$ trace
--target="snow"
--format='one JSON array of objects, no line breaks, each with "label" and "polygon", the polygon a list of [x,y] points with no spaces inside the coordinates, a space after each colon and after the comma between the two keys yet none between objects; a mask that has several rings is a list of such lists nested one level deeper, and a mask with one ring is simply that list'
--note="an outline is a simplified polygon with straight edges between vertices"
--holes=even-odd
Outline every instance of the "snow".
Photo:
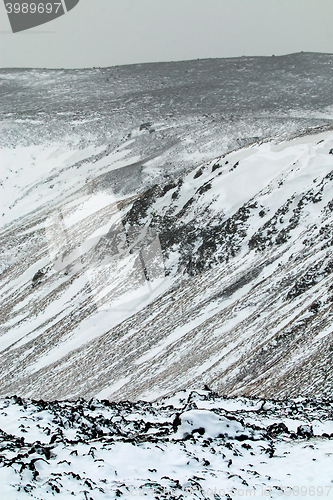
[{"label": "snow", "polygon": [[[301,263],[292,257],[306,252],[305,239],[323,217],[324,211],[331,199],[327,176],[333,167],[332,155],[328,154],[333,145],[332,131],[315,135],[308,135],[278,144],[269,141],[242,148],[205,163],[182,177],[182,182],[151,201],[140,223],[140,234],[136,240],[114,256],[96,252],[99,242],[119,226],[114,233],[125,241],[132,225],[122,226],[122,218],[131,213],[132,199],[139,200],[139,194],[129,197],[116,195],[108,188],[96,191],[79,191],[66,198],[66,202],[55,201],[54,209],[44,212],[44,257],[34,260],[4,284],[3,293],[15,298],[11,312],[5,324],[7,330],[1,337],[1,347],[13,353],[26,346],[30,361],[23,371],[29,376],[56,365],[58,370],[71,369],[85,359],[85,349],[92,351],[98,340],[109,343],[117,331],[125,329],[117,349],[125,349],[127,354],[134,356],[129,367],[111,376],[103,349],[99,344],[99,356],[105,358],[104,366],[96,368],[96,386],[91,394],[119,394],[144,380],[146,385],[139,394],[163,395],[169,393],[173,383],[171,375],[165,383],[166,373],[192,356],[191,365],[180,375],[179,384],[208,376],[223,381],[223,373],[236,378],[239,374],[238,363],[267,343],[274,343],[279,334],[301,316],[305,320],[312,317],[308,309],[317,295],[329,301],[330,275],[311,286],[311,293],[297,297],[290,303],[278,295],[272,300],[269,291],[284,281],[284,266],[290,275],[300,272]],[[204,241],[199,231],[217,215],[216,227],[229,217],[234,217],[247,203],[254,206],[247,220],[238,219],[234,222],[245,229],[236,258],[213,268],[201,277],[193,279],[177,274],[178,264],[183,257],[181,245],[174,245],[166,257],[158,240],[158,225],[152,229],[150,224],[167,214],[170,220],[179,218],[178,225],[194,224],[198,234],[193,244],[192,253],[194,258]],[[292,238],[265,255],[249,251],[249,241],[252,235],[261,230],[284,204],[289,203],[283,215],[278,217],[278,230],[288,227],[304,193],[322,188],[321,198],[304,207],[301,221],[293,228]],[[73,173],[69,166],[78,159],[95,157],[102,150],[89,148],[67,156],[62,149],[49,150],[44,160],[59,162],[56,169],[65,183],[71,184]],[[286,361],[285,370],[320,348],[332,331],[330,325],[324,325],[308,341],[307,346],[295,347],[291,361]],[[321,258],[326,266],[329,253],[320,238],[313,242],[313,250],[306,255],[307,266],[313,266]],[[147,282],[141,265],[137,266],[137,244],[146,241],[148,228],[152,242],[141,249],[146,271],[155,278]],[[31,278],[40,269],[46,270],[46,281],[31,289]],[[131,154],[129,148],[134,144],[132,140],[125,143],[115,154]],[[41,350],[36,344],[46,330],[49,340]],[[69,328],[61,327],[74,313],[79,319]],[[141,347],[134,351],[130,344],[138,333]],[[148,373],[157,377],[156,386],[150,387]],[[215,254],[223,254],[223,242],[219,242]],[[76,394],[74,387],[66,388],[66,396]],[[251,375],[253,383],[261,382],[261,376]],[[238,382],[238,391],[245,391],[246,385]],[[201,194],[200,189],[209,183],[211,188]],[[23,225],[20,235],[31,235]],[[38,314],[31,314],[34,305],[38,303]],[[34,229],[43,227],[37,218]],[[91,168],[94,160],[89,160],[87,168]],[[332,218],[327,215],[325,221],[327,225]],[[16,301],[23,288],[26,292]],[[141,329],[141,316],[146,318]],[[116,380],[124,381],[119,387]]]},{"label": "snow", "polygon": [[59,494],[64,498],[114,499],[120,497],[143,496],[159,499],[165,498],[212,499],[251,497],[269,497],[275,499],[286,496],[301,496],[305,498],[331,497],[333,480],[331,464],[331,442],[333,438],[332,401],[299,399],[280,401],[239,398],[230,399],[222,398],[207,390],[184,391],[152,403],[141,401],[137,403],[102,403],[95,398],[88,403],[84,400],[47,403],[40,401],[22,400],[16,397],[0,400],[1,432],[0,479],[7,499],[35,498],[45,500]]},{"label": "snow", "polygon": [[[19,146],[16,148],[1,148],[0,153],[1,175],[2,183],[1,187],[2,212],[6,212],[2,219],[2,224],[7,224],[24,213],[40,206],[42,197],[44,202],[53,198],[55,193],[48,189],[52,182],[59,182],[59,175],[61,177],[61,170],[67,168],[71,165],[94,154],[101,152],[104,148],[86,148],[74,152],[63,148],[61,144],[56,144],[48,146]],[[7,208],[11,208],[10,213]],[[66,183],[65,179],[61,182]],[[44,183],[46,185],[41,188]]]},{"label": "snow", "polygon": [[[10,78],[5,70],[3,86],[12,77],[24,90],[19,103],[4,95],[4,123],[1,156],[2,247],[0,264],[2,305],[1,362],[1,395],[16,394],[46,399],[103,397],[151,400],[178,390],[207,384],[223,394],[275,397],[332,394],[330,339],[332,335],[331,289],[332,178],[332,130],[313,135],[313,131],[328,130],[332,116],[331,95],[329,91],[331,58],[320,75],[309,75],[326,56],[289,56],[303,61],[290,102],[277,103],[281,90],[277,60],[242,59],[241,64],[252,68],[255,85],[246,86],[234,60],[178,63],[193,66],[188,74],[182,66],[172,75],[164,67],[121,69],[127,76],[122,80],[109,75],[111,69],[76,72],[17,72]],[[167,84],[162,94],[156,86],[150,75],[157,69],[159,81]],[[298,89],[308,92],[310,83],[318,98],[310,101]],[[131,230],[142,229],[141,237],[129,243]],[[77,90],[63,108],[63,97],[73,87]],[[155,131],[140,130],[140,124],[150,120]],[[46,82],[52,81],[54,95],[45,94]],[[268,101],[257,97],[263,83]],[[151,198],[144,190],[156,184]],[[154,239],[145,232],[147,228],[154,230]]]},{"label": "snow", "polygon": [[[48,203],[52,203],[59,195],[59,190],[68,197],[87,183],[92,172],[99,172],[116,170],[140,160],[139,156],[131,154],[128,148],[134,141],[127,141],[116,150],[108,151],[105,146],[76,149],[72,146],[56,143],[44,145],[20,146],[14,148],[4,147],[0,149],[0,188],[1,210],[3,214],[1,220],[2,225],[8,224],[22,215],[35,210]],[[73,167],[81,161],[86,162],[83,167],[87,176],[83,175],[82,167],[79,175],[73,175]],[[93,209],[98,210],[98,205],[104,206],[102,199],[108,196],[102,193],[101,198]],[[115,202],[111,195],[109,203]],[[74,224],[74,218],[69,222]],[[95,197],[93,204],[97,202]]]},{"label": "snow", "polygon": [[96,399],[101,399],[99,400],[107,399],[109,395],[118,390],[124,385],[129,382],[130,378],[131,377],[127,377],[117,381],[116,383],[111,386],[107,387],[102,390],[97,394],[96,395]]},{"label": "snow", "polygon": [[181,423],[178,429],[178,431],[175,437],[185,438],[195,432],[195,431],[207,437],[212,437],[225,436],[234,439],[239,436],[244,435],[245,429],[238,421],[234,421],[215,415],[213,412],[205,410],[191,410],[181,414]]},{"label": "snow", "polygon": [[[214,184],[213,190],[204,195],[211,199],[218,193],[218,201],[212,204],[212,208],[218,212],[222,210],[225,214],[234,213],[246,202],[275,181],[282,179],[288,184],[283,190],[282,196],[287,200],[293,194],[299,192],[307,183],[312,184],[314,168],[318,176],[322,175],[333,163],[327,155],[327,149],[332,140],[332,133],[325,133],[314,136],[307,136],[289,143],[283,143],[280,147],[267,143],[252,149],[252,156],[245,151],[242,155],[232,153],[226,157],[229,169],[238,161],[237,174],[224,170],[222,175]],[[270,197],[266,202],[272,211],[282,204],[281,193],[275,191],[276,201]],[[300,162],[299,173],[293,173],[292,165]],[[323,140],[319,147],[316,142]],[[286,172],[289,176],[284,179]]]}]

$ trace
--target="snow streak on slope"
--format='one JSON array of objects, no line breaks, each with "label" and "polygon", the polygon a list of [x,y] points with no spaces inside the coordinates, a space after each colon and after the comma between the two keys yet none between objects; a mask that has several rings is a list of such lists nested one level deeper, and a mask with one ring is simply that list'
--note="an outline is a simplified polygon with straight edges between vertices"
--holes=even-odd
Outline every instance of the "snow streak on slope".
[{"label": "snow streak on slope", "polygon": [[[231,395],[247,394],[268,397],[299,395],[332,395],[332,238],[333,132],[323,132],[316,135],[299,137],[287,142],[258,142],[209,161],[194,170],[132,195],[115,196],[104,182],[90,182],[17,221],[2,231],[4,271],[2,275],[3,319],[1,375],[2,379],[1,394],[19,393],[26,396],[48,399],[83,397],[150,399],[187,387],[198,387],[204,382],[220,392]],[[139,236],[148,229],[152,236],[148,244],[158,235],[166,273],[142,300],[141,284],[146,286],[146,269],[141,282],[135,279],[139,259],[118,258],[112,275],[98,281],[98,302],[90,273],[111,256],[121,256],[125,244],[140,254],[147,248]],[[68,248],[68,259],[63,267],[54,262],[45,230],[61,213],[72,235]],[[94,198],[104,197],[107,202],[96,205]],[[70,179],[72,170],[65,175]]]},{"label": "snow streak on slope", "polygon": [[135,403],[126,401],[115,403],[93,399],[88,403],[82,399],[74,402],[62,401],[49,402],[25,400],[15,396],[0,401],[1,428],[0,435],[0,475],[3,495],[8,499],[34,498],[44,500],[59,495],[63,498],[102,499],[142,496],[158,499],[238,499],[244,497],[268,497],[273,499],[298,496],[302,498],[332,498],[333,478],[331,464],[333,429],[333,400],[300,398],[283,401],[237,398],[233,399],[221,398],[210,390],[179,393],[169,398],[150,403],[142,401]]}]

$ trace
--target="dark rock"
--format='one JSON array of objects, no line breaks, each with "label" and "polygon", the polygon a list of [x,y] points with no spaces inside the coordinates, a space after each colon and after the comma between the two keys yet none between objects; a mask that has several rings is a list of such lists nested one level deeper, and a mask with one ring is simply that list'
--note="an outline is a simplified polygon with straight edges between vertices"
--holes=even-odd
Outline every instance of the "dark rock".
[{"label": "dark rock", "polygon": [[32,279],[32,282],[35,283],[41,280],[41,279],[44,275],[45,274],[42,270],[38,270],[35,274]]},{"label": "dark rock", "polygon": [[282,433],[289,433],[289,429],[288,428],[285,424],[281,422],[282,423],[275,423],[267,427],[267,434],[275,436]]},{"label": "dark rock", "polygon": [[152,123],[150,122],[146,122],[141,124],[139,129],[140,131],[145,130],[149,130],[152,125]]},{"label": "dark rock", "polygon": [[297,436],[301,438],[312,438],[314,435],[312,426],[308,425],[302,425],[297,428]]},{"label": "dark rock", "polygon": [[203,171],[201,167],[200,169],[198,169],[193,178],[195,179],[200,177],[203,173]]},{"label": "dark rock", "polygon": [[176,413],[176,416],[174,420],[173,421],[172,425],[174,432],[176,432],[178,428],[181,423],[180,414],[178,413]]},{"label": "dark rock", "polygon": [[192,434],[197,433],[201,435],[203,435],[205,432],[205,428],[201,427],[198,428],[194,429],[193,428]]}]

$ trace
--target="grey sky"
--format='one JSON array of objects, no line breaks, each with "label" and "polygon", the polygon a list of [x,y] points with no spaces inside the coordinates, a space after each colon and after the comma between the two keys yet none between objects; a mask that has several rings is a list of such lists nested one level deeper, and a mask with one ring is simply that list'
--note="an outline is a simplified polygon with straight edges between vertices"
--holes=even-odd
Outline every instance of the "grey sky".
[{"label": "grey sky", "polygon": [[148,62],[248,55],[277,55],[301,51],[324,52],[333,53],[333,0],[83,0],[68,14],[37,28],[20,33],[12,34],[2,0],[0,4],[0,67],[21,67],[74,68]]}]

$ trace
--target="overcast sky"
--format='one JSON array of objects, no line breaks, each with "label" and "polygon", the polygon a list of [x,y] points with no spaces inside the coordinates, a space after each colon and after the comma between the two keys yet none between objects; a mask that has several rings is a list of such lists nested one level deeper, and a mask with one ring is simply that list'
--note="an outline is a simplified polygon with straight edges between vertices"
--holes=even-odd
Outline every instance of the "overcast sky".
[{"label": "overcast sky", "polygon": [[36,28],[16,34],[11,33],[4,5],[0,0],[0,67],[74,68],[148,62],[253,55],[278,55],[303,51],[333,53],[333,0],[81,0],[75,8],[62,17]]}]

